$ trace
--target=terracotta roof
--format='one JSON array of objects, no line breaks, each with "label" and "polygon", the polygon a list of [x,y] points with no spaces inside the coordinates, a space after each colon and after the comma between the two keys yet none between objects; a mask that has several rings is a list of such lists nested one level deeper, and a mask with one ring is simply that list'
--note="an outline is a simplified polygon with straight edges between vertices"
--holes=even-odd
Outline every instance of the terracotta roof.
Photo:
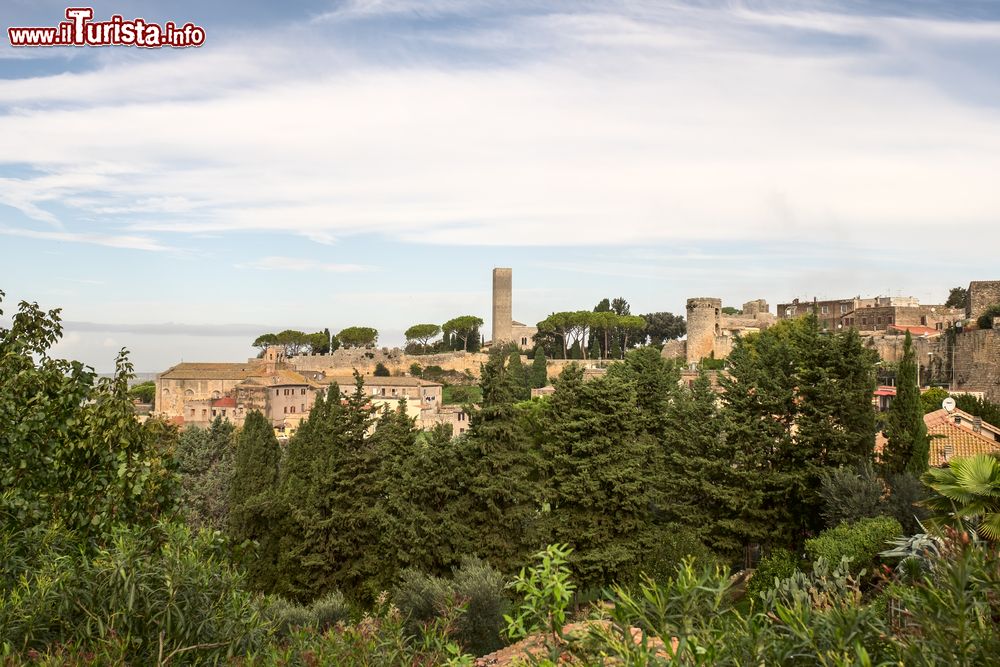
[{"label": "terracotta roof", "polygon": [[224,379],[241,380],[261,373],[263,363],[199,363],[185,362],[176,365],[159,375],[159,378],[180,380],[191,379]]},{"label": "terracotta roof", "polygon": [[887,326],[887,330],[891,330],[903,333],[908,331],[915,336],[935,336],[942,335],[944,331],[930,327],[910,325],[900,325],[892,324]]},{"label": "terracotta roof", "polygon": [[211,407],[231,408],[235,408],[237,406],[235,397],[227,396],[222,398],[211,400]]},{"label": "terracotta roof", "polygon": [[[945,465],[953,458],[967,457],[982,453],[1000,453],[1000,443],[989,436],[974,431],[968,427],[955,424],[953,417],[957,414],[970,421],[974,416],[957,409],[950,413],[942,409],[924,415],[925,424],[930,437],[929,465],[936,468]],[[880,432],[876,437],[875,451],[881,453],[888,439]],[[992,425],[984,423],[986,429],[995,429]]]},{"label": "terracotta roof", "polygon": [[891,386],[879,386],[874,393],[874,395],[879,396],[896,396],[896,388]]}]

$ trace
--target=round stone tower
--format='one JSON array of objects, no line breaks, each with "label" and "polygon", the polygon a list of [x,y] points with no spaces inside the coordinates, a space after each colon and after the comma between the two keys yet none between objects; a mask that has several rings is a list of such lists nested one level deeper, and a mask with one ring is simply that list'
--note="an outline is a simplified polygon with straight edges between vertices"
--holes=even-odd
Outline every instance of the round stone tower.
[{"label": "round stone tower", "polygon": [[688,299],[686,307],[687,323],[686,362],[691,363],[697,363],[702,359],[710,356],[714,349],[715,338],[721,334],[721,315],[722,301],[718,298],[701,297]]}]

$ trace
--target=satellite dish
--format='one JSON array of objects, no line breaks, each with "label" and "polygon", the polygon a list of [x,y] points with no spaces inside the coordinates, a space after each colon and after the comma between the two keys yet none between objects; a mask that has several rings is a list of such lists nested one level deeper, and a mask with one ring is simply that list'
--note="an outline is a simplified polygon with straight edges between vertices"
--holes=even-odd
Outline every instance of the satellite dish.
[{"label": "satellite dish", "polygon": [[956,406],[956,400],[950,396],[945,398],[942,402],[942,408],[950,413],[954,411]]}]

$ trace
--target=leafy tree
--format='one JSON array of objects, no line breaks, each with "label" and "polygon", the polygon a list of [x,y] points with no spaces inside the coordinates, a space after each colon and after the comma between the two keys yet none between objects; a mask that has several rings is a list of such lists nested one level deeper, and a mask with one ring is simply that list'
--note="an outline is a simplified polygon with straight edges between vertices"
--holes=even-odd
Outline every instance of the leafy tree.
[{"label": "leafy tree", "polygon": [[939,526],[951,526],[961,529],[972,528],[982,537],[993,542],[1000,541],[1000,459],[993,455],[980,454],[970,457],[952,459],[946,468],[932,468],[924,473],[922,480],[935,494],[924,502],[933,511],[932,524]]},{"label": "leafy tree", "polygon": [[1000,316],[1000,304],[994,304],[986,309],[983,314],[978,317],[977,322],[977,327],[984,330],[993,328],[993,319]]},{"label": "leafy tree", "polygon": [[266,333],[257,337],[252,344],[253,347],[259,348],[261,354],[267,349],[267,347],[273,346],[278,344],[278,338],[276,334],[272,333]]},{"label": "leafy tree", "polygon": [[904,339],[903,354],[897,373],[897,393],[888,411],[886,428],[888,439],[883,455],[883,461],[892,473],[907,470],[919,474],[928,469],[929,441],[917,381],[917,367],[910,333],[907,331]]},{"label": "leafy tree", "polygon": [[462,341],[462,345],[461,349],[465,351],[470,351],[470,340],[478,343],[479,335],[479,328],[484,324],[481,318],[471,315],[464,315],[450,319],[442,325],[442,330]]},{"label": "leafy tree", "polygon": [[176,455],[180,477],[182,502],[188,524],[194,528],[208,528],[214,530],[223,530],[226,525],[230,507],[230,489],[234,472],[235,438],[235,426],[217,416],[208,429],[194,427],[185,429],[181,434],[178,442]]},{"label": "leafy tree", "polygon": [[301,353],[310,347],[311,341],[310,335],[301,331],[288,329],[278,333],[276,336],[277,340],[277,344],[283,346],[287,357],[295,356]]},{"label": "leafy tree", "polygon": [[539,388],[544,387],[548,384],[547,365],[547,359],[544,347],[539,346],[535,348],[530,374],[532,388]]},{"label": "leafy tree", "polygon": [[391,375],[389,370],[382,362],[378,362],[372,374],[376,377],[390,377]]},{"label": "leafy tree", "polygon": [[249,568],[250,578],[258,589],[272,590],[280,576],[277,570],[279,559],[280,529],[283,516],[279,493],[279,468],[281,452],[271,424],[259,411],[253,410],[247,416],[237,441],[234,470],[229,492],[228,533],[236,544],[249,540],[258,544],[257,553]]},{"label": "leafy tree", "polygon": [[920,397],[923,413],[926,414],[942,409],[942,402],[950,395],[948,391],[939,387],[934,387],[922,393]]},{"label": "leafy tree", "polygon": [[642,316],[646,323],[645,333],[648,337],[651,345],[661,347],[666,341],[679,338],[686,334],[686,323],[684,317],[667,312],[654,312]]},{"label": "leafy tree", "polygon": [[547,358],[558,359],[565,359],[565,354],[562,336],[554,330],[550,330],[539,327],[538,331],[533,337],[533,341],[536,349],[543,349]]},{"label": "leafy tree", "polygon": [[342,346],[346,348],[359,348],[374,347],[378,337],[378,331],[370,327],[363,327],[354,326],[343,329],[336,335]]},{"label": "leafy tree", "polygon": [[968,301],[968,292],[967,288],[959,286],[950,289],[948,298],[944,305],[950,308],[965,308]]},{"label": "leafy tree", "polygon": [[120,524],[150,526],[162,516],[169,516],[174,508],[176,488],[172,449],[176,441],[176,431],[157,419],[139,425],[127,392],[132,369],[124,349],[118,355],[114,376],[94,382],[97,374],[80,362],[55,359],[48,354],[51,346],[63,336],[59,310],[42,311],[35,303],[21,302],[9,328],[0,327],[0,461],[0,520],[9,531],[19,531],[59,522],[89,547],[109,538],[113,526]]},{"label": "leafy tree", "polygon": [[331,350],[331,335],[329,329],[324,329],[323,331],[310,334],[307,337],[308,344],[311,352],[317,354],[329,354]]},{"label": "leafy tree", "polygon": [[731,306],[726,306],[721,309],[721,314],[733,316],[742,314],[742,310],[736,308]]},{"label": "leafy tree", "polygon": [[418,363],[415,362],[410,365],[409,372],[411,376],[417,377],[421,377],[424,370],[422,366]]},{"label": "leafy tree", "polygon": [[407,340],[417,342],[421,344],[426,353],[429,345],[430,339],[434,338],[440,334],[442,330],[441,326],[434,324],[416,324],[407,329],[404,334]]},{"label": "leafy tree", "polygon": [[990,402],[984,398],[980,398],[971,394],[957,394],[955,397],[957,407],[962,410],[974,416],[980,417],[985,421],[994,425],[1000,425],[1000,405]]},{"label": "leafy tree", "polygon": [[129,388],[128,392],[128,396],[134,400],[137,399],[143,403],[152,403],[155,395],[155,382],[151,381],[136,384]]}]

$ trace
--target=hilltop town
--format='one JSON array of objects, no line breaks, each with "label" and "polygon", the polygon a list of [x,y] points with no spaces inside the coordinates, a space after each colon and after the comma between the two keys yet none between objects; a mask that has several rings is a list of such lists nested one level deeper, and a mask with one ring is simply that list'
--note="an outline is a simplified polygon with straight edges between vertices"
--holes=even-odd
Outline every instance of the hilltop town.
[{"label": "hilltop town", "polygon": [[[420,377],[422,369],[432,368],[455,377],[477,378],[491,348],[501,344],[512,344],[524,354],[526,364],[534,357],[540,325],[544,331],[555,315],[533,327],[514,320],[512,268],[493,269],[492,334],[476,352],[462,350],[432,353],[364,345],[322,353],[287,354],[285,346],[271,345],[245,363],[182,362],[157,375],[152,413],[182,425],[206,426],[218,417],[239,425],[251,410],[261,410],[282,436],[291,436],[308,415],[317,395],[335,384],[345,393],[353,390],[358,372],[374,405],[395,407],[402,402],[408,415],[424,430],[448,423],[456,436],[466,432],[469,416],[463,402],[446,403],[442,380]],[[813,313],[826,331],[856,330],[884,363],[895,364],[901,360],[903,334],[913,336],[921,387],[942,386],[953,392],[974,394],[992,401],[1000,401],[1000,327],[981,328],[978,320],[1000,301],[1000,281],[972,281],[968,288],[964,307],[920,303],[912,297],[851,298],[779,304],[774,314],[762,298],[745,303],[739,309],[725,308],[720,298],[697,297],[686,300],[686,338],[667,340],[662,346],[663,358],[682,360],[686,369],[683,381],[690,382],[701,365],[720,369],[738,337],[759,332],[779,322]],[[546,358],[546,378],[555,377],[568,363],[581,363],[590,375],[602,373],[616,356],[600,348],[593,358]],[[577,341],[583,350],[600,345],[596,324]],[[534,389],[537,396],[552,391],[544,386]],[[571,335],[563,331],[564,351]]]}]

